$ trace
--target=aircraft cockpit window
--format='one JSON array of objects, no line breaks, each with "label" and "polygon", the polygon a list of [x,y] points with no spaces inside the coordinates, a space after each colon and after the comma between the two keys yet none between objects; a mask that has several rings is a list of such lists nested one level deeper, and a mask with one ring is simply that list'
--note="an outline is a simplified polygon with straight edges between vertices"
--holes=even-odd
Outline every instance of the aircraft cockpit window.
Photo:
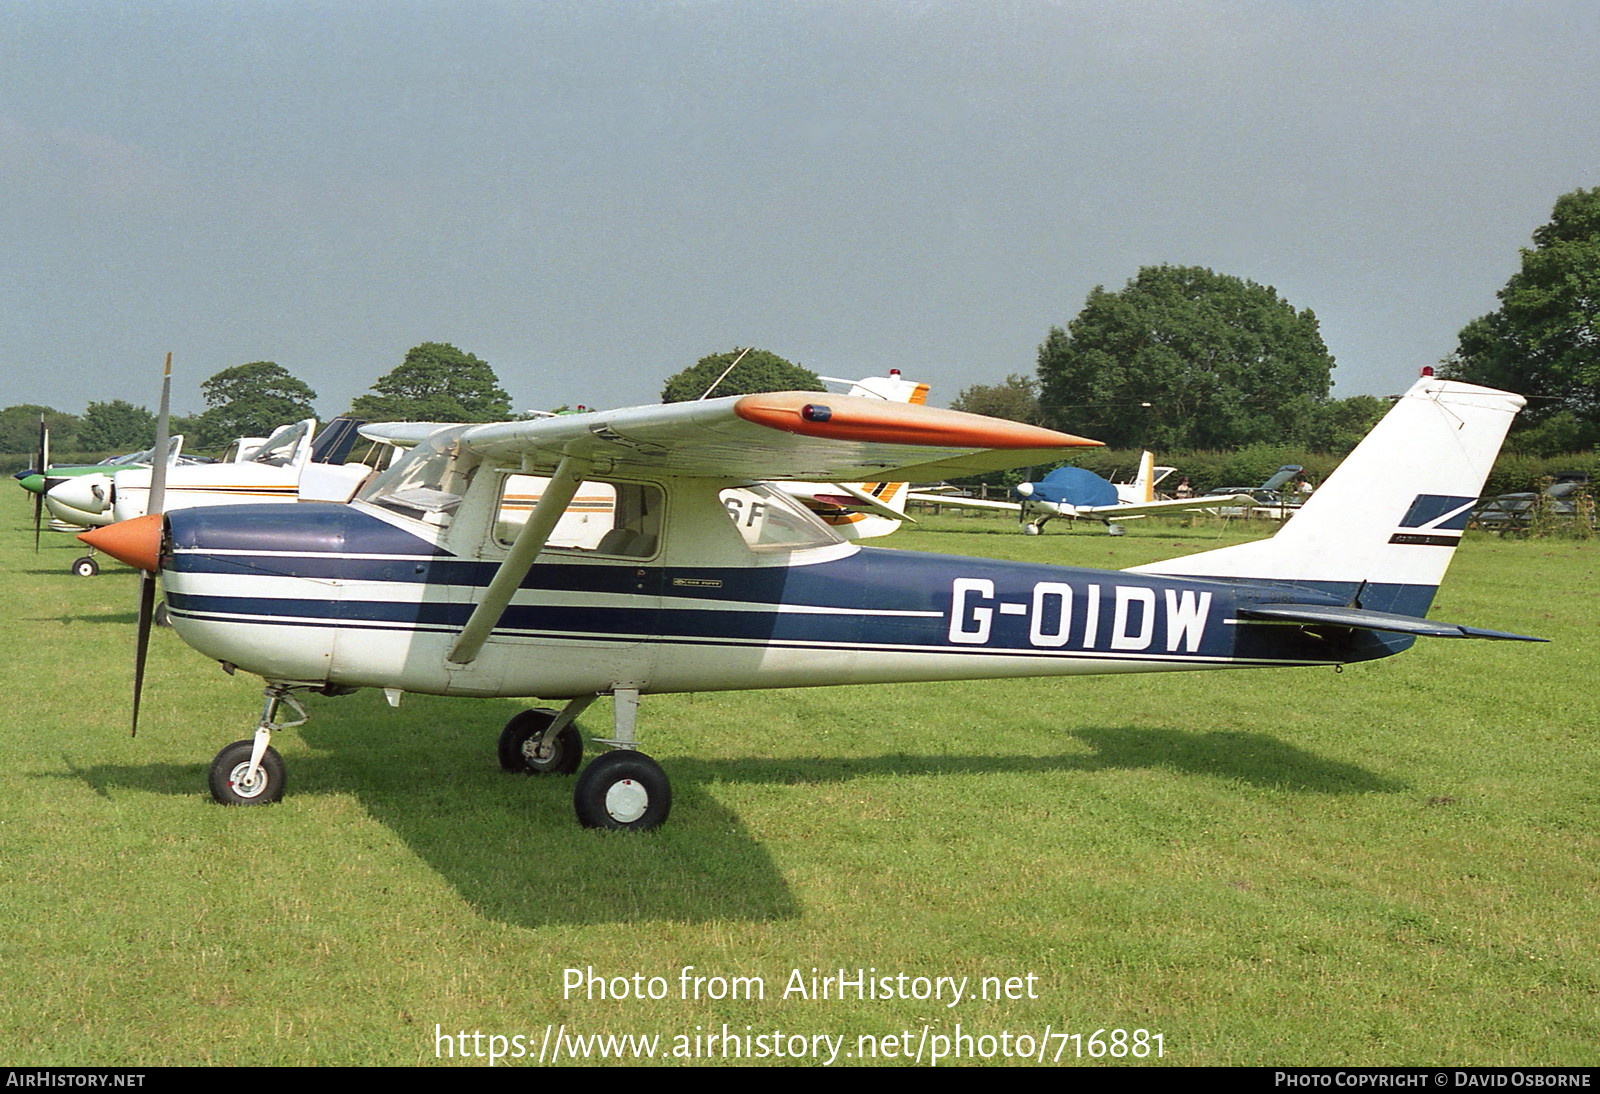
[{"label": "aircraft cockpit window", "polygon": [[357,497],[362,500],[435,525],[446,526],[462,498],[476,462],[458,458],[457,438],[462,429],[440,431],[417,445],[405,456],[374,477]]},{"label": "aircraft cockpit window", "polygon": [[[598,555],[639,559],[653,557],[659,544],[662,495],[658,487],[639,484],[584,481],[546,543],[547,548],[586,551]],[[494,537],[503,546],[509,546],[531,515],[550,481],[546,477],[511,473],[505,477],[495,523]]]},{"label": "aircraft cockpit window", "polygon": [[786,495],[759,483],[743,487],[724,489],[719,495],[724,508],[749,547],[756,550],[796,550],[840,543],[840,537],[803,507]]}]

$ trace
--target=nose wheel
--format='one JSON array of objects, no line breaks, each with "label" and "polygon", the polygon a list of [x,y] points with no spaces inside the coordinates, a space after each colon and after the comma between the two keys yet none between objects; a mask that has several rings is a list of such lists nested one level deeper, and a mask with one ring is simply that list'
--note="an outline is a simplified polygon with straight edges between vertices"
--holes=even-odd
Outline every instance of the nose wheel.
[{"label": "nose wheel", "polygon": [[[284,795],[286,768],[281,756],[269,744],[272,731],[302,725],[307,719],[306,711],[291,693],[304,687],[270,683],[264,690],[264,703],[260,720],[253,738],[237,741],[223,748],[212,761],[208,775],[209,788],[215,801],[225,805],[259,805],[277,802]],[[296,721],[278,722],[276,718],[281,705],[286,705],[299,716]]]},{"label": "nose wheel", "polygon": [[268,804],[280,800],[285,790],[285,765],[275,749],[267,747],[256,764],[252,764],[253,740],[246,739],[235,742],[222,749],[213,760],[209,772],[209,785],[213,798],[221,804],[234,805]]}]

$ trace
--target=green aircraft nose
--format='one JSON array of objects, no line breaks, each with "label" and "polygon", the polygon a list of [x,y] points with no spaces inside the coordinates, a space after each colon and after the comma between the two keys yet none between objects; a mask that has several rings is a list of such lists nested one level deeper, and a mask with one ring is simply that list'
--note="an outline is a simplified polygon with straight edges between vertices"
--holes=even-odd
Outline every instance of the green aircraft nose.
[{"label": "green aircraft nose", "polygon": [[32,472],[18,477],[19,485],[28,492],[35,494],[43,494],[46,475],[38,472]]}]

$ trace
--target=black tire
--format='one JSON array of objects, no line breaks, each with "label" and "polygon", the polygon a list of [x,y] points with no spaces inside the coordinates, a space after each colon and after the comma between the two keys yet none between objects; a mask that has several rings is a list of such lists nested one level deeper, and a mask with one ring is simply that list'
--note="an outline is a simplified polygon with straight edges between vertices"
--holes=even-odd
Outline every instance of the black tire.
[{"label": "black tire", "polygon": [[212,796],[218,803],[226,805],[261,805],[277,802],[283,795],[285,787],[285,765],[277,752],[269,746],[263,755],[256,784],[252,786],[241,785],[248,766],[253,747],[253,740],[239,740],[221,749],[212,762],[209,772],[209,785]]},{"label": "black tire", "polygon": [[581,774],[574,788],[574,806],[579,823],[585,827],[648,831],[656,828],[667,820],[671,803],[670,783],[661,767],[647,755],[633,750],[618,749],[596,757]]},{"label": "black tire", "polygon": [[154,626],[166,628],[171,626],[170,621],[168,608],[166,602],[162,601],[156,605],[152,614],[152,621]]},{"label": "black tire", "polygon": [[91,556],[83,556],[73,561],[71,571],[75,576],[84,577],[95,577],[99,572],[98,562]]},{"label": "black tire", "polygon": [[584,748],[582,736],[575,722],[569,724],[541,749],[534,748],[534,741],[557,716],[557,711],[543,708],[522,711],[508,722],[499,737],[498,752],[501,767],[507,771],[532,775],[552,774],[569,775],[576,772],[581,763]]}]

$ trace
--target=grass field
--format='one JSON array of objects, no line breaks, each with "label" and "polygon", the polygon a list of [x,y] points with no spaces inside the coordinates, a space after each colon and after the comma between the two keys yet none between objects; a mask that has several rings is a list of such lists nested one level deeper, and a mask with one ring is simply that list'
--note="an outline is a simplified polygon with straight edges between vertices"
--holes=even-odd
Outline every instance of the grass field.
[{"label": "grass field", "polygon": [[[289,797],[272,808],[222,809],[205,794],[205,765],[222,744],[248,735],[259,709],[259,681],[225,675],[166,631],[155,634],[140,737],[126,733],[135,579],[115,563],[91,581],[66,574],[77,544],[56,534],[34,555],[25,499],[13,489],[1,526],[5,728],[0,747],[0,1064],[458,1064],[463,1051],[548,1051],[547,1032],[660,1036],[656,1056],[712,1051],[695,1036],[728,1032],[802,1058],[859,1062],[869,1038],[880,1052],[1029,1050],[1083,1063],[1585,1065],[1600,1064],[1600,708],[1595,679],[1600,546],[1469,537],[1431,614],[1443,619],[1551,637],[1552,644],[1423,641],[1401,657],[1347,668],[651,697],[641,707],[642,742],[674,778],[674,815],[661,832],[643,837],[580,830],[571,818],[570,781],[504,775],[494,759],[495,736],[519,703],[411,697],[391,711],[377,693],[311,701],[312,723],[276,739],[288,765]],[[1024,538],[1005,520],[940,518],[883,542],[903,547],[1117,568],[1217,545],[1218,527],[1135,526],[1121,540],[1084,532]],[[843,969],[876,977],[968,978],[965,1000],[783,997],[786,985]],[[664,998],[593,999],[563,991],[569,968],[628,979]],[[683,999],[686,965],[710,993],[740,977],[764,999]],[[607,729],[610,710],[595,707],[585,724]]]}]

